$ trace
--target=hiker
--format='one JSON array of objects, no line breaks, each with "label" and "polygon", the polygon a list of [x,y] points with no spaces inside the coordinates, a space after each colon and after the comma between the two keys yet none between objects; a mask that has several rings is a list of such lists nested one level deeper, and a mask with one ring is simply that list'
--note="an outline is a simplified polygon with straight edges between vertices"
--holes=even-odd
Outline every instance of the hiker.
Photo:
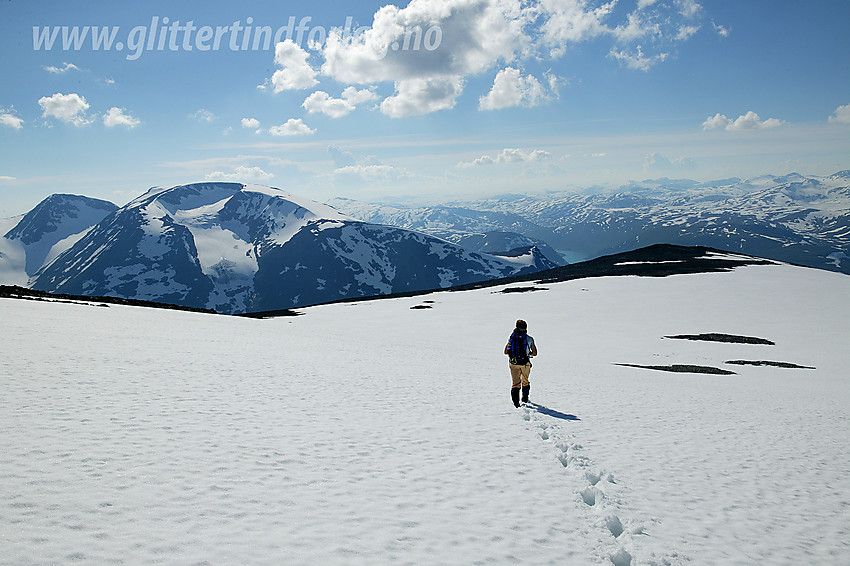
[{"label": "hiker", "polygon": [[529,378],[532,365],[530,358],[536,356],[538,352],[533,338],[527,334],[527,323],[521,319],[516,321],[516,327],[511,335],[503,353],[509,356],[510,369],[512,380],[511,397],[515,407],[520,407],[520,387],[522,392],[522,402],[527,404],[530,389]]}]

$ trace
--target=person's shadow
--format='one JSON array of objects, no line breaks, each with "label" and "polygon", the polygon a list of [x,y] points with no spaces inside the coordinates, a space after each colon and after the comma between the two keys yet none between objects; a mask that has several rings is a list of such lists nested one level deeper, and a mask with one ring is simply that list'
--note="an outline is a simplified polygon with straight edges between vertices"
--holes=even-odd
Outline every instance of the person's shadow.
[{"label": "person's shadow", "polygon": [[578,421],[580,420],[576,415],[563,413],[558,411],[539,404],[534,402],[530,402],[526,404],[531,408],[540,413],[546,415],[556,418],[569,421]]}]

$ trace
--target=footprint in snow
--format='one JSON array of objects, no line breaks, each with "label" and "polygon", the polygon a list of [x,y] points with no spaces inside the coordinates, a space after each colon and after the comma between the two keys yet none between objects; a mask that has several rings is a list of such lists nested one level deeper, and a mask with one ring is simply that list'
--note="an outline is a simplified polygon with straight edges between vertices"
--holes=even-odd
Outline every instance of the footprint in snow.
[{"label": "footprint in snow", "polygon": [[610,515],[605,519],[606,523],[606,526],[611,534],[617,539],[624,531],[623,525],[619,518],[615,515]]}]

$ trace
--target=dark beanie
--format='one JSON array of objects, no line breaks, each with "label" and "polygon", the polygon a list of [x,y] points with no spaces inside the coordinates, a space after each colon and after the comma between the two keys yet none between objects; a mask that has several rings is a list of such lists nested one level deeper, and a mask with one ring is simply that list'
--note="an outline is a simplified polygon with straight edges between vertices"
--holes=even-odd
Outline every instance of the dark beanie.
[{"label": "dark beanie", "polygon": [[527,325],[526,321],[520,319],[516,321],[516,328],[522,330],[527,330]]}]

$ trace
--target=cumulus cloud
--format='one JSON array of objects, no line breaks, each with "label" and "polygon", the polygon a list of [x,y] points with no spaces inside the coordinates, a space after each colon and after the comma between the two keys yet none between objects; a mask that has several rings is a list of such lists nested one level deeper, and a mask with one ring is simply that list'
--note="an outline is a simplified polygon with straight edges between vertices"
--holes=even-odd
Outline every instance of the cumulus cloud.
[{"label": "cumulus cloud", "polygon": [[380,97],[374,92],[374,89],[358,89],[352,86],[350,86],[342,91],[342,98],[347,101],[352,105],[355,106],[375,100]]},{"label": "cumulus cloud", "polygon": [[111,107],[103,116],[103,123],[108,128],[112,128],[118,126],[122,126],[131,129],[135,127],[141,123],[141,121],[125,111],[126,110],[118,107]]},{"label": "cumulus cloud", "polygon": [[46,66],[42,68],[47,71],[54,74],[62,74],[71,70],[81,70],[77,66],[71,63],[65,62],[64,61],[63,66],[59,67],[55,66]]},{"label": "cumulus cloud", "polygon": [[484,72],[498,62],[513,60],[525,41],[519,3],[512,0],[485,1],[481,0],[455,0],[433,1],[412,1],[407,7],[385,6],[375,13],[371,27],[356,35],[346,35],[340,30],[331,30],[322,53],[325,59],[321,72],[337,81],[350,84],[370,84],[393,81],[395,88],[394,94],[386,98],[380,106],[382,112],[392,117],[420,115],[453,107],[465,84],[465,77]]},{"label": "cumulus cloud", "polygon": [[13,109],[0,108],[0,125],[13,128],[13,129],[18,130],[23,128],[24,121],[19,117],[18,117]]},{"label": "cumulus cloud", "polygon": [[274,177],[274,175],[265,171],[259,167],[255,166],[248,167],[240,165],[235,168],[232,172],[228,173],[221,171],[215,171],[205,175],[205,180],[211,181],[246,182],[257,182],[266,181]]},{"label": "cumulus cloud", "polygon": [[659,153],[655,152],[647,155],[645,158],[644,169],[692,169],[696,168],[696,163],[689,157],[683,157],[670,159]]},{"label": "cumulus cloud", "polygon": [[241,118],[241,126],[246,129],[250,129],[257,130],[260,128],[260,123],[258,119],[252,118]]},{"label": "cumulus cloud", "polygon": [[847,105],[839,106],[832,115],[828,119],[830,123],[839,123],[850,124],[850,104]]},{"label": "cumulus cloud", "polygon": [[479,108],[485,110],[492,110],[516,106],[535,106],[547,98],[544,88],[534,76],[523,76],[517,68],[508,67],[499,71],[496,76],[490,92],[479,99]]},{"label": "cumulus cloud", "polygon": [[494,156],[486,155],[479,157],[470,162],[462,162],[457,164],[458,167],[464,168],[497,164],[550,161],[552,157],[550,153],[544,150],[530,150],[518,148],[506,148]]},{"label": "cumulus cloud", "polygon": [[55,118],[78,127],[86,125],[94,120],[85,114],[90,107],[85,98],[76,93],[67,94],[57,93],[48,97],[46,96],[39,99],[38,103],[42,109],[44,118]]},{"label": "cumulus cloud", "polygon": [[391,96],[384,99],[380,106],[381,112],[393,118],[421,115],[454,107],[457,99],[463,90],[464,80],[460,77],[454,77],[413,79],[395,82],[395,93]]},{"label": "cumulus cloud", "polygon": [[311,113],[321,113],[333,118],[337,118],[345,116],[355,110],[357,105],[366,102],[374,100],[378,98],[374,91],[369,89],[365,89],[359,90],[352,86],[348,86],[343,92],[341,98],[332,98],[327,92],[321,91],[317,91],[308,96],[301,106]]},{"label": "cumulus cloud", "polygon": [[718,113],[714,117],[709,117],[702,123],[702,129],[705,131],[716,129],[724,129],[730,131],[739,131],[746,130],[767,129],[777,127],[782,125],[786,122],[775,118],[770,118],[763,120],[753,111],[749,111],[744,115],[740,116],[734,120],[729,119],[725,115]]},{"label": "cumulus cloud", "polygon": [[388,4],[374,14],[372,25],[361,34],[346,34],[341,30],[332,30],[329,34],[323,52],[325,59],[321,72],[338,81],[354,84],[368,84],[377,82],[452,76],[463,76],[484,71],[499,59],[511,60],[523,41],[522,23],[519,3],[512,0],[487,1],[483,0],[412,1],[405,9]]},{"label": "cumulus cloud", "polygon": [[353,106],[343,99],[332,98],[327,92],[321,91],[316,91],[307,97],[304,101],[302,105],[309,113],[321,113],[334,118],[338,118],[347,115],[354,110]]},{"label": "cumulus cloud", "polygon": [[274,62],[281,68],[275,71],[271,79],[271,84],[275,93],[287,90],[298,90],[310,88],[319,83],[316,79],[316,72],[308,62],[308,53],[289,39],[276,44]]},{"label": "cumulus cloud", "polygon": [[269,127],[269,133],[276,136],[285,136],[308,135],[313,133],[316,131],[309,127],[300,119],[296,119],[292,118],[282,125]]},{"label": "cumulus cloud", "polygon": [[[647,71],[671,57],[677,44],[691,39],[704,25],[702,5],[695,0],[640,0],[625,6],[615,0],[412,0],[404,7],[385,5],[374,13],[371,25],[357,30],[331,28],[323,45],[311,44],[316,53],[313,66],[307,53],[289,39],[276,45],[275,63],[280,69],[259,88],[272,88],[276,91],[310,88],[318,83],[319,74],[343,85],[375,85],[392,82],[395,91],[378,105],[382,112],[393,117],[415,116],[452,108],[474,76],[495,71],[495,79],[489,93],[476,93],[481,110],[541,104],[557,93],[551,76],[548,94],[540,78],[520,73],[523,61],[541,62],[562,56],[575,43],[606,38],[612,44],[607,48],[608,58],[631,70]],[[335,99],[324,89],[312,93],[303,103],[307,111],[337,117],[347,115],[358,103],[344,96]]]}]

